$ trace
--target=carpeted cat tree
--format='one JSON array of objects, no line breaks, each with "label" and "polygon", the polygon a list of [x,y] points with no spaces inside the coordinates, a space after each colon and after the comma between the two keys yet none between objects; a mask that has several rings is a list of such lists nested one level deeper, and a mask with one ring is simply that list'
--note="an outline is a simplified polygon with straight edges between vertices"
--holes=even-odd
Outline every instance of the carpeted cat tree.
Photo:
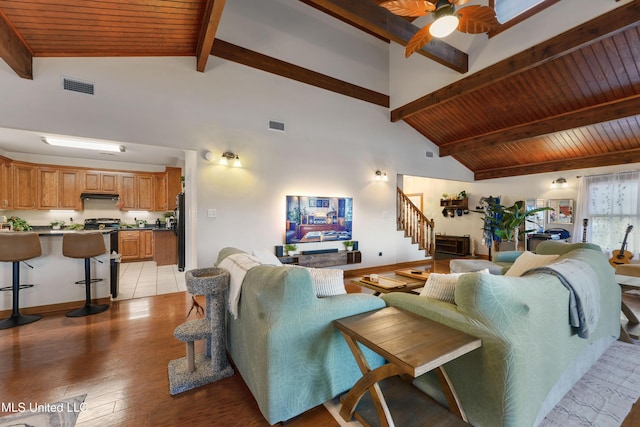
[{"label": "carpeted cat tree", "polygon": [[[174,331],[175,338],[186,343],[186,357],[181,358],[170,361],[168,367],[170,394],[174,395],[234,375],[234,370],[230,365],[226,355],[225,308],[225,293],[229,285],[230,274],[226,270],[214,267],[190,270],[185,273],[187,290],[193,295],[206,295],[205,318],[188,321],[178,326]],[[194,354],[194,341],[206,339],[206,348],[204,353]]]}]

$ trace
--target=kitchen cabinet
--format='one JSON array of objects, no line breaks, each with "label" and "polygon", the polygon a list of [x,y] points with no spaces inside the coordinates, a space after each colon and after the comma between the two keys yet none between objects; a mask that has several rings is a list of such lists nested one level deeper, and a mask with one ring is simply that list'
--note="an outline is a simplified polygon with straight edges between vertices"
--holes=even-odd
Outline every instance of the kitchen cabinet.
[{"label": "kitchen cabinet", "polygon": [[140,256],[140,246],[139,231],[118,231],[118,250],[121,256],[122,261],[127,261],[138,260]]},{"label": "kitchen cabinet", "polygon": [[80,210],[83,208],[80,196],[80,172],[76,170],[63,168],[49,167],[39,167],[37,170],[38,183],[37,188],[37,195],[38,209],[63,209]]},{"label": "kitchen cabinet", "polygon": [[0,157],[0,209],[11,209],[13,205],[12,194],[12,169],[10,160],[1,156]]},{"label": "kitchen cabinet", "polygon": [[154,184],[155,196],[154,211],[173,211],[176,206],[176,196],[182,191],[181,172],[181,168],[167,167],[164,173],[162,172],[154,174]]},{"label": "kitchen cabinet", "polygon": [[154,259],[154,235],[152,230],[145,230],[143,231],[139,231],[140,235],[140,247],[141,251],[140,256],[141,259]]},{"label": "kitchen cabinet", "polygon": [[154,254],[153,237],[153,230],[118,230],[118,248],[122,261],[139,261],[149,259],[153,259]]},{"label": "kitchen cabinet", "polygon": [[121,204],[121,210],[146,210],[150,211],[154,210],[155,195],[153,191],[154,187],[154,176],[150,173],[120,173],[118,185]]},{"label": "kitchen cabinet", "polygon": [[167,180],[167,174],[168,173],[164,172],[154,174],[154,187],[155,191],[154,206],[154,211],[168,211],[168,203]]},{"label": "kitchen cabinet", "polygon": [[166,167],[167,181],[168,206],[167,210],[171,211],[175,210],[176,206],[176,198],[178,194],[182,192],[182,171],[180,168],[170,167]]},{"label": "kitchen cabinet", "polygon": [[83,192],[106,193],[118,193],[118,175],[116,172],[104,171],[98,171],[88,170],[83,173],[83,183],[81,191]]},{"label": "kitchen cabinet", "polygon": [[177,235],[171,230],[166,231],[164,230],[157,230],[153,232],[154,254],[154,259],[157,265],[157,266],[172,265],[177,264]]},{"label": "kitchen cabinet", "polygon": [[36,167],[32,164],[17,162],[13,162],[12,167],[13,189],[13,209],[18,210],[31,210],[36,209],[37,185]]}]

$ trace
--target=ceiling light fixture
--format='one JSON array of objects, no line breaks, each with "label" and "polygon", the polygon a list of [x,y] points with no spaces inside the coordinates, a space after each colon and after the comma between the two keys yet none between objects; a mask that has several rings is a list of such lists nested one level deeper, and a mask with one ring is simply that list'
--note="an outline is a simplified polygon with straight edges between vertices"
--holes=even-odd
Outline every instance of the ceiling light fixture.
[{"label": "ceiling light fixture", "polygon": [[379,170],[378,169],[375,173],[375,180],[378,181],[388,182],[388,177],[386,172],[383,172]]},{"label": "ceiling light fixture", "polygon": [[559,188],[567,188],[568,186],[567,180],[564,178],[561,177],[553,181],[550,187],[550,188],[554,189]]},{"label": "ceiling light fixture", "polygon": [[232,166],[235,167],[242,167],[242,165],[240,161],[239,156],[231,152],[224,152],[221,157],[220,161],[219,162],[220,165],[229,165],[229,160],[233,160],[233,162]]},{"label": "ceiling light fixture", "polygon": [[110,152],[125,152],[126,150],[123,145],[89,140],[81,140],[52,137],[42,137],[42,141],[47,144],[53,146],[57,146],[71,148],[87,149]]},{"label": "ceiling light fixture", "polygon": [[429,32],[433,37],[442,38],[451,34],[458,27],[459,19],[455,12],[455,6],[447,0],[439,0],[436,5],[436,9],[433,13],[435,19],[429,28]]}]

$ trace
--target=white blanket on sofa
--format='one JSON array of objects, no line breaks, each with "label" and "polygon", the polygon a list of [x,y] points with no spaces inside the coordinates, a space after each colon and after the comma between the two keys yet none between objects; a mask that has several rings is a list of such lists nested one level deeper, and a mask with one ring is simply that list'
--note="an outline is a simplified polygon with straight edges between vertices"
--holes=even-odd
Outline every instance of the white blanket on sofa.
[{"label": "white blanket on sofa", "polygon": [[228,308],[234,319],[237,319],[238,308],[238,304],[241,292],[241,286],[247,272],[252,268],[262,264],[257,258],[248,254],[241,253],[231,255],[224,259],[218,266],[219,267],[228,270],[230,274],[230,280],[228,304]]}]

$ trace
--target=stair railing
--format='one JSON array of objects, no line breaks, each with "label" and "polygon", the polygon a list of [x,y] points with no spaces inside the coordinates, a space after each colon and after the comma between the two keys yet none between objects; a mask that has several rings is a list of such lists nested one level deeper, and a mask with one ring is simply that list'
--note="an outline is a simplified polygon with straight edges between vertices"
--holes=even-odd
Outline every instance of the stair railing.
[{"label": "stair railing", "polygon": [[400,188],[397,188],[397,224],[398,230],[404,230],[405,237],[411,237],[412,243],[417,244],[420,250],[425,250],[426,255],[432,257],[434,254],[435,243],[434,220],[426,217],[421,211]]}]

